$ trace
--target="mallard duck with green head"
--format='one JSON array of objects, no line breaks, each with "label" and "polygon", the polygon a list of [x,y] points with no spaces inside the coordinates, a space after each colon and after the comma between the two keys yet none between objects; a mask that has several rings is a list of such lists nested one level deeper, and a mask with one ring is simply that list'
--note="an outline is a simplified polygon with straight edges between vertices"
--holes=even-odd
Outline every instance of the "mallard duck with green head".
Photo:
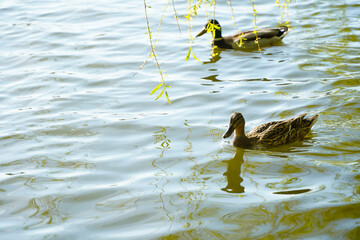
[{"label": "mallard duck with green head", "polygon": [[317,120],[319,115],[317,114],[311,117],[305,118],[307,114],[305,113],[293,118],[284,120],[268,122],[260,125],[251,130],[249,133],[245,134],[245,120],[242,114],[235,112],[230,117],[229,127],[223,136],[223,138],[227,138],[231,136],[234,131],[233,144],[236,147],[246,148],[263,147],[267,148],[287,144],[293,143],[297,141],[302,141],[309,132]]},{"label": "mallard duck with green head", "polygon": [[271,28],[261,29],[254,31],[246,31],[238,33],[232,36],[223,37],[221,27],[218,21],[214,19],[210,19],[205,25],[203,29],[196,37],[202,36],[202,35],[210,31],[213,35],[213,44],[219,48],[230,49],[241,49],[239,50],[248,49],[252,49],[261,47],[273,44],[282,40],[286,36],[289,31],[288,27],[284,26],[276,28]]}]

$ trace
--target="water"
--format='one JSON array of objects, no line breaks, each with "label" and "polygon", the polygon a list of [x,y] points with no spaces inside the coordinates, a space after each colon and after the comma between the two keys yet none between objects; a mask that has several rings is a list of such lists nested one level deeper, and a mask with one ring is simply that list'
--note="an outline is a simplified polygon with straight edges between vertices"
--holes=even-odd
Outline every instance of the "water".
[{"label": "water", "polygon": [[[360,52],[359,4],[355,1],[297,1],[290,4],[288,18],[294,28],[280,45],[248,52],[224,50],[215,58],[211,57],[210,35],[190,41],[185,18],[187,1],[175,1],[181,29],[180,35],[170,4],[164,18],[160,33],[156,36],[157,25],[166,3],[147,0],[150,25],[157,40],[156,49],[161,68],[165,71],[171,105],[163,97],[156,101],[148,94],[159,82],[158,71],[153,58],[133,77],[150,52],[142,1],[15,1],[0,3],[1,33],[0,84],[1,114],[0,143],[2,157],[0,163],[0,231],[2,239],[357,239],[360,235],[359,115]],[[247,130],[263,122],[291,117],[301,113],[320,114],[320,118],[304,142],[267,150],[239,150],[221,138],[227,126],[229,115],[235,111],[242,112],[247,122]],[[281,21],[281,11],[270,1],[256,1],[258,27],[274,27]],[[251,2],[233,2],[235,17],[239,30],[252,29]],[[229,6],[220,1],[216,7],[216,18],[220,21],[225,36],[235,32]],[[192,22],[191,33],[194,37],[206,22],[206,12],[211,13],[213,8],[203,6]],[[202,64],[192,58],[184,61],[190,45]]]}]

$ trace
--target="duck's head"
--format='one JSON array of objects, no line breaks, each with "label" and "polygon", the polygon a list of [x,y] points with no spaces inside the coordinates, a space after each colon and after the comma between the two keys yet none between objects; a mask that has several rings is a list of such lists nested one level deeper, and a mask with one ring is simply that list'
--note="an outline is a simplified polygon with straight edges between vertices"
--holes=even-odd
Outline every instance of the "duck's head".
[{"label": "duck's head", "polygon": [[244,130],[245,122],[245,120],[242,114],[237,112],[234,112],[230,117],[229,126],[226,132],[224,133],[223,138],[227,138],[231,136],[234,131],[236,130],[236,136],[238,131],[243,134]]},{"label": "duck's head", "polygon": [[202,36],[204,34],[208,32],[212,32],[213,34],[213,38],[221,38],[221,27],[218,21],[214,19],[210,19],[212,20],[208,20],[208,21],[205,25],[202,31],[195,36],[197,37]]}]

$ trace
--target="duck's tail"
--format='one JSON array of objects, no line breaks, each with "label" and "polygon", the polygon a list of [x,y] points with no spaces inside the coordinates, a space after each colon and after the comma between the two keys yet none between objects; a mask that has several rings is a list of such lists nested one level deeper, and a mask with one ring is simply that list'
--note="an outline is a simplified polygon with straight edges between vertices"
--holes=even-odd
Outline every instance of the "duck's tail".
[{"label": "duck's tail", "polygon": [[304,123],[305,121],[310,129],[312,128],[312,127],[316,122],[319,116],[319,114],[317,114],[311,117],[307,117],[309,118],[304,119]]},{"label": "duck's tail", "polygon": [[299,138],[300,140],[304,139],[304,138],[310,131],[312,127],[316,122],[319,116],[317,113],[316,115],[306,118],[305,117],[306,114],[301,114],[303,115],[303,119],[302,120],[301,125],[298,132],[299,134]]},{"label": "duck's tail", "polygon": [[319,116],[317,113],[316,115],[309,117],[305,118],[307,114],[308,113],[303,113],[296,117],[291,120],[291,129],[296,128],[304,130],[304,132],[308,132],[316,122]]}]

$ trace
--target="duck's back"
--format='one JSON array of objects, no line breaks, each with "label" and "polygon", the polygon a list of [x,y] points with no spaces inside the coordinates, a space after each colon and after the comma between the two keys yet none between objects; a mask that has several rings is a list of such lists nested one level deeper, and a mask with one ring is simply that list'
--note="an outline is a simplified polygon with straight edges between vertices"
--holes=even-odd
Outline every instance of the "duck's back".
[{"label": "duck's back", "polygon": [[282,27],[278,28],[270,28],[257,30],[257,32],[251,31],[246,31],[235,35],[227,38],[230,38],[224,41],[228,42],[232,41],[233,48],[237,49],[238,48],[257,48],[259,44],[255,41],[258,40],[260,45],[263,46],[269,45],[273,43],[281,41],[285,36],[288,32],[288,28],[286,27]]},{"label": "duck's back", "polygon": [[271,126],[275,125],[280,122],[283,122],[281,121],[273,121],[271,122],[265,123],[258,126],[254,128],[248,133],[246,134],[248,138],[255,137],[259,137],[265,133]]},{"label": "duck's back", "polygon": [[318,115],[311,117],[305,119],[306,113],[290,119],[279,121],[275,121],[263,124],[255,128],[247,134],[248,137],[254,139],[256,138],[259,144],[269,147],[292,143],[303,139],[307,133],[311,130],[311,128],[316,121],[318,117]]}]

